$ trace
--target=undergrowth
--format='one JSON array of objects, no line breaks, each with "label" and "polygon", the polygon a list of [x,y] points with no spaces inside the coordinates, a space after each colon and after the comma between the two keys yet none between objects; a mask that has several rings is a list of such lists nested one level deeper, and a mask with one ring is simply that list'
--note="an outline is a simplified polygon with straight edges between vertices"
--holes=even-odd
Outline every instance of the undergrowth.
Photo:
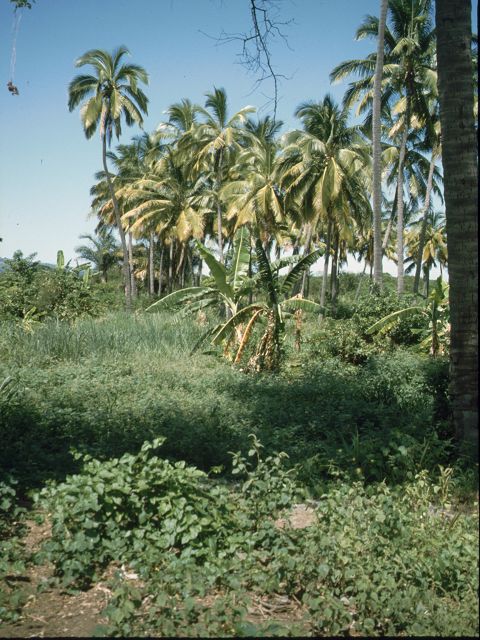
[{"label": "undergrowth", "polygon": [[[341,635],[355,633],[361,635],[473,635],[478,632],[477,605],[478,576],[477,565],[478,533],[475,515],[449,510],[451,470],[442,468],[438,484],[423,471],[400,489],[389,489],[385,483],[367,486],[362,482],[334,482],[313,506],[315,515],[311,525],[301,530],[290,527],[287,514],[302,493],[291,471],[286,469],[284,453],[263,457],[261,444],[253,437],[247,456],[232,455],[232,472],[239,481],[234,487],[209,480],[203,472],[180,463],[171,464],[154,452],[163,442],[145,443],[138,454],[104,462],[84,458],[83,472],[41,491],[39,503],[52,517],[52,540],[45,545],[42,557],[51,560],[63,585],[86,586],[100,577],[102,569],[111,563],[118,568],[110,584],[113,595],[105,612],[109,624],[97,630],[100,635],[185,636]],[[255,612],[259,602],[273,605],[266,622]],[[283,615],[274,605],[283,602]],[[283,527],[277,523],[283,515]]]}]

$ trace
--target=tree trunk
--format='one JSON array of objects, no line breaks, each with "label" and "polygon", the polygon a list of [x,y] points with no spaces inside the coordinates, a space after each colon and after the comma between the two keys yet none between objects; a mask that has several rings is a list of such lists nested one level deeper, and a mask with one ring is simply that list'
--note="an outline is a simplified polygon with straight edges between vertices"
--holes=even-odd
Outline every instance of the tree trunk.
[{"label": "tree trunk", "polygon": [[222,181],[222,171],[223,157],[222,152],[220,149],[217,170],[216,186],[217,204],[217,241],[219,249],[219,261],[224,265],[223,242],[223,237],[222,214],[220,199],[220,192]]},{"label": "tree trunk", "polygon": [[168,279],[168,289],[169,293],[171,293],[173,289],[173,268],[174,246],[174,242],[175,241],[171,240],[169,250],[169,256]]},{"label": "tree trunk", "polygon": [[163,268],[164,254],[165,248],[163,242],[162,244],[160,254],[159,273],[158,292],[158,296],[161,296],[163,287]]},{"label": "tree trunk", "polygon": [[375,72],[374,81],[372,136],[373,148],[373,220],[374,242],[374,282],[382,289],[382,262],[383,254],[382,249],[381,216],[381,104],[381,86],[383,74],[384,50],[384,37],[388,0],[381,0],[380,5],[380,12]]},{"label": "tree trunk", "polygon": [[416,268],[413,289],[413,293],[417,295],[419,286],[421,272],[423,251],[425,242],[426,231],[428,222],[428,216],[430,205],[430,199],[433,182],[433,175],[435,167],[435,161],[436,157],[434,153],[432,152],[427,183],[423,214],[422,224],[419,238],[418,251],[416,261]]},{"label": "tree trunk", "polygon": [[386,249],[388,245],[391,232],[393,224],[393,220],[395,219],[395,214],[397,206],[397,201],[398,181],[397,184],[397,188],[395,191],[394,200],[392,205],[392,209],[385,233],[382,244],[382,255]]},{"label": "tree trunk", "polygon": [[367,266],[367,261],[365,261],[364,267],[362,272],[359,277],[359,281],[355,294],[354,299],[355,303],[358,300],[361,288],[365,274]]},{"label": "tree trunk", "polygon": [[320,312],[321,316],[325,316],[325,304],[327,284],[329,260],[331,243],[332,225],[331,219],[328,222],[327,230],[326,247],[324,257],[324,265],[320,301],[321,310]]},{"label": "tree trunk", "polygon": [[478,461],[478,225],[478,180],[477,147],[473,110],[474,92],[472,76],[471,41],[471,2],[467,0],[436,0],[436,21],[438,76],[442,138],[447,239],[449,262],[451,333],[450,364],[452,406],[457,437],[462,442],[465,453]]},{"label": "tree trunk", "polygon": [[[313,228],[312,224],[307,224],[307,236],[304,249],[304,256],[308,255],[310,252],[312,238],[313,232]],[[306,291],[306,287],[309,273],[309,269],[304,271],[300,291],[301,298],[302,296],[303,298]],[[308,292],[307,295],[308,297]]]},{"label": "tree trunk", "polygon": [[200,260],[198,274],[198,279],[197,286],[201,286],[202,276],[203,263],[203,259],[201,257]]},{"label": "tree trunk", "polygon": [[335,312],[336,305],[338,293],[338,262],[340,245],[339,234],[338,228],[334,234],[334,249],[332,259],[331,275],[330,292],[332,304]]},{"label": "tree trunk", "polygon": [[397,197],[397,288],[397,293],[401,296],[404,292],[404,239],[403,235],[404,229],[404,205],[403,182],[403,173],[408,135],[409,123],[410,99],[408,94],[404,126],[401,143],[398,168]]},{"label": "tree trunk", "polygon": [[137,297],[137,289],[135,277],[134,273],[133,250],[132,235],[129,231],[128,236],[128,254],[130,275],[131,287],[131,294],[133,300]]},{"label": "tree trunk", "polygon": [[149,239],[149,292],[150,296],[154,296],[155,292],[154,277],[154,246],[155,240],[154,233],[151,231]]},{"label": "tree trunk", "polygon": [[104,170],[106,177],[107,183],[112,201],[114,211],[115,221],[120,238],[122,250],[123,258],[122,270],[124,281],[126,300],[126,310],[131,310],[132,297],[128,251],[124,230],[121,221],[119,206],[108,169],[106,151],[107,146],[106,141],[106,136],[102,135],[102,158]]}]

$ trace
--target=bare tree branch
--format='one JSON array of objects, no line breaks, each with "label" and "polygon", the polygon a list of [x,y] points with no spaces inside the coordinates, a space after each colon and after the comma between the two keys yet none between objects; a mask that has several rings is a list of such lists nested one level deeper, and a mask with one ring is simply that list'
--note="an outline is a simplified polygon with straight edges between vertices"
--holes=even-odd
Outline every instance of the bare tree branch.
[{"label": "bare tree branch", "polygon": [[241,64],[251,73],[257,76],[252,92],[256,90],[263,82],[269,80],[273,81],[273,97],[269,97],[269,102],[273,104],[273,120],[276,120],[279,97],[279,81],[288,77],[277,72],[273,64],[271,49],[273,43],[278,40],[282,40],[288,46],[288,41],[283,29],[294,22],[293,18],[285,21],[279,20],[281,0],[249,0],[252,28],[246,33],[230,33],[222,31],[219,37],[213,38],[220,44],[226,44],[240,41],[242,48],[238,56]]}]

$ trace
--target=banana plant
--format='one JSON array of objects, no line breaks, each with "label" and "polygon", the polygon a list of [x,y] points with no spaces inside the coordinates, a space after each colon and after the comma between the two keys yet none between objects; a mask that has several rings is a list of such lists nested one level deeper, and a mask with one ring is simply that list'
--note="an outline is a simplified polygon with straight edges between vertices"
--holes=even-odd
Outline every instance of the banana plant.
[{"label": "banana plant", "polygon": [[429,351],[430,355],[436,357],[440,354],[445,352],[446,344],[448,340],[449,328],[449,302],[448,297],[449,285],[442,281],[442,277],[438,277],[434,288],[427,298],[425,305],[421,306],[417,305],[406,308],[392,313],[386,316],[375,323],[366,330],[366,334],[372,334],[382,329],[389,330],[400,317],[407,317],[419,312],[428,319],[428,331],[426,336],[420,343],[421,348]]},{"label": "banana plant", "polygon": [[242,326],[242,334],[233,357],[234,363],[239,363],[252,336],[255,324],[263,320],[267,325],[256,347],[255,352],[248,364],[249,368],[258,371],[265,370],[274,371],[279,368],[282,354],[282,338],[285,328],[285,318],[293,312],[300,310],[307,311],[319,311],[321,305],[300,296],[289,296],[294,285],[320,256],[323,251],[319,249],[305,256],[295,264],[282,283],[279,278],[279,268],[293,263],[289,258],[271,264],[260,240],[256,239],[255,248],[258,270],[253,282],[263,295],[263,301],[256,302],[238,310],[231,318],[217,327],[212,333],[212,344],[219,344],[223,342],[226,346],[226,353],[234,341],[235,333]]},{"label": "banana plant", "polygon": [[211,276],[205,285],[190,287],[174,292],[157,301],[148,307],[146,311],[183,307],[184,311],[192,313],[213,305],[225,304],[231,315],[236,315],[242,297],[248,293],[251,283],[248,277],[248,269],[250,257],[250,237],[246,228],[242,227],[235,235],[233,245],[233,253],[231,263],[228,268],[218,260],[214,256],[200,241],[195,241],[196,248],[208,266]]}]

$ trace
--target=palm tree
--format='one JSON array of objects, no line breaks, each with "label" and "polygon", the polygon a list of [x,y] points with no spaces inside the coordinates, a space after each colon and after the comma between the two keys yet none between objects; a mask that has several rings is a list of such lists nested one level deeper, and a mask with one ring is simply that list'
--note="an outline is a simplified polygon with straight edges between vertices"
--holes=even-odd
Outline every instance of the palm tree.
[{"label": "palm tree", "polygon": [[478,460],[478,431],[479,425],[478,402],[478,179],[477,141],[475,134],[474,105],[474,91],[472,75],[471,42],[471,2],[466,0],[436,0],[436,22],[439,94],[443,157],[448,249],[451,315],[451,392],[454,419],[457,437],[464,442],[466,452],[473,458]]},{"label": "palm tree", "polygon": [[362,173],[368,162],[363,141],[357,128],[347,126],[348,113],[346,109],[340,109],[331,96],[327,95],[322,102],[307,102],[297,108],[295,115],[303,121],[304,130],[289,132],[284,138],[284,148],[279,163],[279,172],[281,176],[281,186],[285,191],[287,201],[294,200],[305,213],[306,219],[311,225],[304,252],[309,253],[313,234],[322,226],[326,236],[323,279],[320,302],[322,309],[325,304],[329,257],[338,226],[350,225],[353,216],[360,218],[370,211],[370,206],[365,192]]},{"label": "palm tree", "polygon": [[129,53],[127,47],[121,46],[111,53],[98,49],[89,50],[75,62],[75,67],[89,65],[94,69],[91,75],[78,75],[70,82],[68,90],[69,94],[68,107],[71,112],[83,101],[81,108],[81,119],[87,139],[91,138],[99,126],[102,143],[102,156],[103,166],[113,206],[116,226],[120,236],[123,255],[123,269],[127,308],[131,307],[131,285],[127,243],[121,222],[120,211],[107,164],[107,147],[110,146],[113,133],[118,139],[121,134],[122,117],[130,127],[135,123],[141,126],[143,122],[142,114],[147,114],[148,99],[138,85],[139,82],[148,83],[147,72],[139,65],[122,63],[122,58]]},{"label": "palm tree", "polygon": [[373,174],[373,242],[374,282],[381,290],[382,286],[382,260],[381,207],[382,194],[381,181],[382,166],[381,161],[381,89],[383,72],[385,39],[385,28],[388,0],[381,0],[376,62],[375,67],[373,94],[372,119],[372,152]]},{"label": "palm tree", "polygon": [[205,120],[195,128],[194,134],[191,139],[191,144],[196,150],[197,161],[196,166],[197,170],[206,165],[211,170],[215,185],[214,189],[216,201],[217,227],[217,239],[220,261],[224,262],[222,208],[220,194],[223,183],[225,171],[231,166],[236,152],[240,150],[240,139],[249,134],[240,127],[245,123],[248,114],[255,111],[255,107],[247,106],[229,117],[226,91],[222,88],[214,88],[214,92],[206,94],[205,108],[199,108],[199,112]]},{"label": "palm tree", "polygon": [[275,233],[284,220],[285,216],[283,198],[277,183],[276,164],[278,145],[274,139],[274,134],[281,126],[280,122],[271,123],[269,116],[255,124],[249,119],[245,128],[250,134],[247,146],[239,152],[236,162],[229,174],[229,180],[222,189],[221,198],[226,204],[226,219],[235,221],[235,230],[242,226],[247,225],[255,230],[255,237],[260,237],[265,245]]},{"label": "palm tree", "polygon": [[[412,263],[406,268],[406,274],[417,268],[418,261],[416,256],[420,255],[421,265],[424,274],[425,284],[425,295],[429,296],[429,289],[430,273],[431,269],[439,264],[441,272],[446,265],[448,260],[445,226],[445,218],[443,213],[429,211],[427,216],[423,216],[416,223],[412,224],[406,235],[407,246],[409,257],[406,259]],[[414,293],[418,293],[418,289]]]},{"label": "palm tree", "polygon": [[126,187],[123,193],[127,203],[123,221],[130,222],[132,233],[147,226],[168,240],[170,247],[170,289],[172,285],[173,273],[173,255],[174,245],[177,241],[180,246],[180,256],[177,262],[176,275],[184,268],[188,244],[191,239],[203,239],[204,235],[206,214],[212,209],[211,197],[206,188],[202,177],[194,181],[189,174],[188,169],[172,150],[168,149],[162,158],[153,165],[149,173]]},{"label": "palm tree", "polygon": [[[403,102],[402,114],[399,120],[399,131],[401,135],[397,188],[397,244],[398,264],[397,285],[398,293],[402,294],[404,289],[403,250],[403,216],[404,198],[403,169],[412,113],[425,114],[428,110],[424,91],[425,85],[434,81],[434,34],[431,17],[431,0],[389,0],[389,24],[385,29],[385,58],[382,102],[385,107],[391,104],[393,100],[401,98]],[[375,53],[363,60],[352,60],[340,64],[330,74],[331,80],[340,80],[353,73],[361,75],[362,79],[351,84],[345,95],[345,104],[350,105],[360,100],[359,113],[367,112],[372,103],[372,90],[374,81]],[[379,32],[379,19],[373,16],[367,16],[357,32],[357,39],[368,37],[377,37]],[[366,123],[370,123],[371,112]]]},{"label": "palm tree", "polygon": [[113,234],[112,230],[107,227],[99,229],[95,236],[88,234],[81,235],[80,238],[88,241],[91,245],[80,245],[75,248],[76,253],[83,259],[88,261],[93,264],[95,270],[100,273],[101,281],[107,283],[108,272],[113,266],[119,262],[118,257],[118,246]]}]

